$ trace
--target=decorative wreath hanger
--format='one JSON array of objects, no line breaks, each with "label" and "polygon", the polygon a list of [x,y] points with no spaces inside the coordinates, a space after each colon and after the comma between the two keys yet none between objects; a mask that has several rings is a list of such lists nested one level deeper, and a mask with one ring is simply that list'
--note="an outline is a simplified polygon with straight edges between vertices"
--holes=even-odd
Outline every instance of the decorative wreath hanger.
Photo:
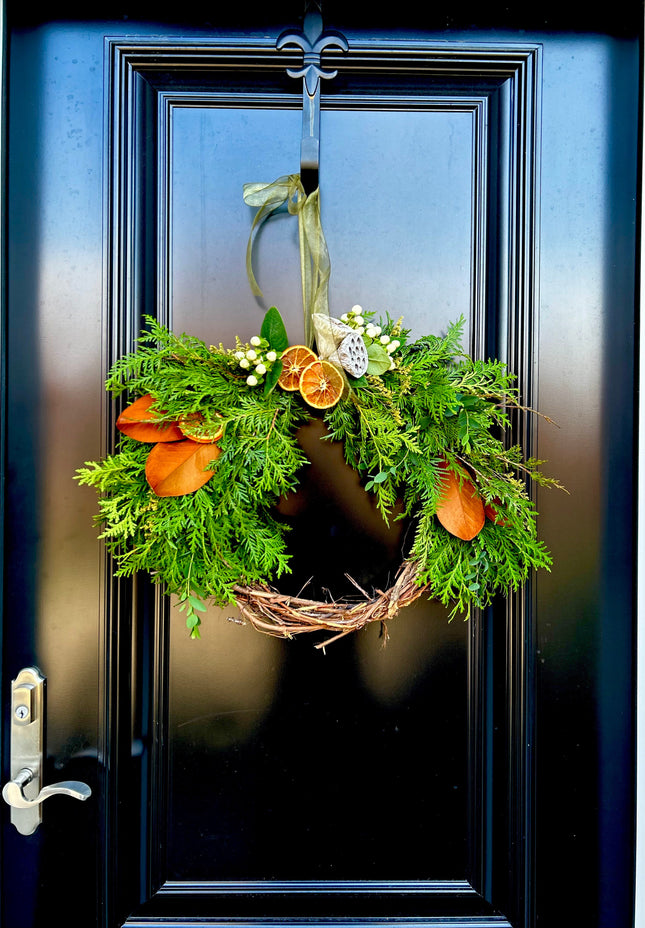
[{"label": "decorative wreath hanger", "polygon": [[[512,375],[500,361],[471,359],[461,349],[463,319],[451,324],[443,336],[427,335],[412,341],[402,319],[349,305],[339,318],[329,315],[328,298],[330,263],[320,218],[320,193],[317,185],[319,77],[332,77],[320,68],[320,52],[331,43],[347,49],[345,38],[322,32],[320,16],[308,13],[303,34],[287,33],[278,40],[279,47],[296,42],[306,51],[303,71],[304,121],[302,174],[284,176],[269,184],[245,184],[244,201],[257,209],[247,248],[247,270],[253,293],[261,294],[252,269],[253,240],[259,225],[281,208],[298,217],[304,316],[303,343],[291,342],[277,307],[269,308],[256,335],[231,346],[209,345],[187,334],[176,335],[148,316],[136,350],[115,362],[105,387],[116,396],[127,394],[128,402],[115,423],[121,435],[116,452],[77,470],[77,480],[99,490],[99,532],[114,560],[116,577],[144,571],[178,599],[192,637],[197,638],[207,600],[222,606],[236,602],[242,617],[263,633],[288,638],[307,632],[327,632],[319,648],[374,621],[385,623],[423,594],[450,606],[450,617],[489,604],[494,596],[516,591],[534,569],[551,567],[551,556],[537,536],[535,508],[527,489],[528,478],[542,485],[560,486],[540,472],[541,461],[524,459],[521,448],[506,441],[512,410],[523,409]],[[279,502],[297,489],[308,460],[298,440],[299,428],[317,416],[324,422],[328,440],[342,442],[346,463],[355,471],[384,520],[412,519],[411,541],[392,585],[385,590],[356,588],[356,597],[341,601],[312,599],[280,593],[273,584],[290,571],[289,525],[278,511]]]}]

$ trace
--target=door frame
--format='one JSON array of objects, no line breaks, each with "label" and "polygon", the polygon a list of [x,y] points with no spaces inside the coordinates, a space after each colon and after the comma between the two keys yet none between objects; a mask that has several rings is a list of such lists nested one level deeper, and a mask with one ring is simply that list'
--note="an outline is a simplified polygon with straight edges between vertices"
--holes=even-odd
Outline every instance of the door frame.
[{"label": "door frame", "polygon": [[[386,68],[393,73],[430,69],[447,81],[470,76],[513,85],[499,105],[504,111],[491,125],[490,149],[501,152],[500,204],[488,202],[483,193],[488,166],[483,138],[488,99],[482,90],[465,91],[464,99],[472,111],[481,156],[474,158],[473,214],[478,226],[475,232],[473,337],[471,348],[476,355],[495,354],[515,371],[529,405],[535,389],[532,332],[535,303],[536,239],[539,233],[539,149],[531,142],[538,135],[541,112],[541,45],[528,41],[459,42],[447,48],[443,43],[369,38],[351,43],[351,59],[330,53],[327,62],[334,67]],[[293,53],[277,52],[272,39],[158,38],[114,36],[106,40],[106,96],[105,182],[106,186],[105,279],[111,310],[107,321],[106,369],[133,347],[142,312],[158,312],[160,323],[170,323],[164,257],[168,221],[169,117],[175,97],[183,105],[203,97],[157,86],[154,99],[147,84],[166,69],[247,69],[249,60],[267,72],[282,72],[295,62]],[[497,874],[512,917],[529,926],[534,921],[534,850],[533,657],[535,638],[528,587],[500,608],[497,633],[491,621],[471,624],[470,654],[471,769],[479,787],[469,799],[472,886],[465,884],[473,895],[487,900],[494,892],[492,873]],[[106,690],[102,692],[101,743],[103,756],[112,758],[104,778],[105,794],[101,814],[106,828],[117,819],[128,791],[118,759],[129,755],[116,722],[128,697],[117,674],[133,655],[130,635],[120,633],[120,624],[131,609],[130,584],[111,580],[107,585],[102,634]],[[162,681],[167,650],[167,615],[157,596],[154,608],[143,583],[135,594],[151,624],[143,639],[155,641],[148,674],[152,715],[146,730],[163,731],[166,723]],[[147,867],[147,894],[161,905],[180,890],[161,881],[163,851],[159,839],[165,804],[162,747],[151,745],[149,787],[159,813],[150,817],[152,854]],[[510,320],[498,342],[491,343],[483,282],[489,280],[489,260],[506,275],[502,297],[493,299],[494,310]],[[157,240],[147,242],[143,229],[149,198],[142,191],[147,183],[157,184]],[[489,251],[486,224],[493,217],[513,215],[501,243]],[[485,758],[494,738],[500,738],[496,795],[489,789]],[[382,891],[444,895],[448,892],[431,881],[410,887],[378,887]],[[117,407],[106,399],[103,436],[110,451]],[[526,447],[534,436],[525,413],[516,422],[518,441]],[[158,181],[137,166],[158,159],[161,168]],[[155,281],[149,279],[152,252],[160,255]],[[110,839],[105,848],[107,861],[120,861]],[[156,293],[152,306],[142,309],[140,295]],[[257,98],[255,91],[241,90],[238,102]],[[508,832],[493,825],[498,817],[511,823]],[[494,635],[498,670],[491,668]],[[493,860],[509,862],[508,869],[491,865]],[[119,901],[108,896],[108,905],[119,907]],[[127,833],[127,821],[115,831]],[[252,884],[243,883],[244,891],[253,892]],[[451,882],[453,893],[464,889]],[[202,886],[187,892],[206,892]]]},{"label": "door frame", "polygon": [[[635,804],[636,838],[634,927],[641,928],[645,927],[645,682],[645,647],[645,402],[640,402],[637,411],[638,436],[637,533],[637,610],[636,724],[636,797]],[[6,199],[7,101],[6,97],[7,77],[7,17],[5,0],[0,1],[0,282],[0,531],[4,524],[5,450],[6,344],[7,309],[6,302]],[[640,324],[638,330],[639,346],[638,390],[642,397],[645,390],[645,332]],[[645,226],[645,204],[643,200],[643,178],[645,174],[645,152],[643,150],[640,183],[640,217],[641,231]],[[645,82],[642,66],[640,91],[643,108],[641,114],[641,135],[645,124]],[[645,305],[645,274],[640,273],[640,306]],[[4,563],[0,567],[0,604],[2,600]],[[641,268],[645,260],[645,242],[641,236]],[[0,605],[0,634],[2,630],[3,617]],[[641,43],[645,42],[645,30],[641,37]],[[0,686],[3,681],[0,663]]]}]

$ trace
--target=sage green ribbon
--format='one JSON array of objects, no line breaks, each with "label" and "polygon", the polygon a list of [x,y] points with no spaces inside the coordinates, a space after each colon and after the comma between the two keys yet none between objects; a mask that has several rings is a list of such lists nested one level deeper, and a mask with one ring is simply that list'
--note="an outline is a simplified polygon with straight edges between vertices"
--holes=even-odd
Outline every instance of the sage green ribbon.
[{"label": "sage green ribbon", "polygon": [[252,263],[253,243],[260,225],[275,212],[286,204],[289,214],[298,216],[305,345],[312,347],[314,339],[313,314],[323,314],[329,317],[328,288],[331,269],[328,251],[321,224],[319,189],[306,196],[299,174],[284,175],[270,184],[258,183],[244,184],[244,202],[258,208],[252,226],[247,246],[246,259],[247,276],[254,296],[263,296],[253,272]]}]

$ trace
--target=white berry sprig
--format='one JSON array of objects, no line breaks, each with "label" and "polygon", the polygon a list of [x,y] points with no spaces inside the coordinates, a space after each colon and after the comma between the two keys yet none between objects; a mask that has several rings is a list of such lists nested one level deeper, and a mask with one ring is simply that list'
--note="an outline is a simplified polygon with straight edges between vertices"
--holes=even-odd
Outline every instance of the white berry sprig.
[{"label": "white berry sprig", "polygon": [[255,387],[264,383],[265,376],[270,372],[278,358],[277,352],[271,349],[267,340],[255,334],[248,343],[243,344],[236,337],[236,347],[227,352],[236,363],[236,367],[247,373],[245,384],[251,387]]}]

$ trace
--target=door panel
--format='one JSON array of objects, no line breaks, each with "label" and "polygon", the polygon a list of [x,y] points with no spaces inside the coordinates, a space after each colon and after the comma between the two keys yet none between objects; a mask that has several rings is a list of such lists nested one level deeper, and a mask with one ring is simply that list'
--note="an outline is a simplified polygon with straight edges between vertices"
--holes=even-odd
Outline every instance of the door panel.
[{"label": "door panel", "polygon": [[[161,891],[146,911],[172,902],[192,909],[194,892],[214,892],[221,880],[233,880],[239,897],[248,881],[303,881],[331,879],[352,886],[371,878],[371,894],[419,894],[438,916],[467,910],[484,916],[488,907],[466,877],[483,846],[507,846],[507,834],[494,830],[477,783],[493,720],[483,703],[507,685],[506,675],[521,673],[520,655],[509,654],[496,675],[483,667],[485,621],[451,628],[444,613],[438,623],[425,606],[422,622],[432,624],[433,654],[416,670],[390,720],[362,681],[360,667],[378,660],[379,641],[365,635],[360,664],[349,641],[319,661],[316,653],[295,662],[302,649],[264,643],[256,668],[271,699],[258,715],[239,672],[227,702],[209,701],[210,712],[185,709],[196,696],[192,652],[168,644],[165,612],[156,614],[154,638],[169,656],[150,670],[165,710],[163,673],[167,659],[172,687],[167,708],[153,728],[171,730],[171,778],[162,816],[151,823]],[[444,328],[453,316],[453,301],[466,302],[471,343],[475,352],[502,333],[497,318],[507,319],[511,295],[525,318],[501,350],[522,354],[532,307],[532,289],[513,294],[516,276],[529,274],[535,227],[536,153],[517,144],[517,132],[530,136],[537,116],[535,77],[540,49],[528,46],[483,59],[478,50],[459,49],[445,59],[444,50],[405,42],[396,53],[375,60],[387,78],[365,77],[360,93],[330,97],[328,145],[339,147],[347,130],[350,153],[360,141],[370,154],[365,167],[359,156],[340,159],[326,226],[344,259],[331,301],[354,289],[353,255],[375,251],[382,272],[371,282],[369,257],[360,296],[384,312],[396,285],[406,296],[406,318],[418,332]],[[241,257],[252,217],[233,197],[259,160],[286,162],[280,124],[290,119],[279,111],[294,103],[273,91],[275,50],[264,43],[246,42],[244,65],[234,66],[228,44],[184,42],[144,48],[114,41],[111,50],[113,208],[111,281],[119,316],[136,321],[143,301],[178,328],[209,337],[215,312],[218,337],[249,336],[259,327],[259,310],[248,298]],[[291,542],[296,553],[313,547],[310,562],[297,555],[295,589],[324,566],[325,582],[348,571],[362,580],[367,565],[350,559],[369,540],[363,525],[358,533],[327,491],[320,507],[305,514],[318,528]],[[275,244],[264,229],[258,261],[272,299],[286,288],[281,252],[295,252],[293,230],[283,222]],[[220,237],[227,277],[221,292],[235,304],[203,313],[206,270]],[[385,812],[370,814],[383,799],[378,774],[360,787],[361,802],[337,780],[339,767],[346,770],[348,783],[363,781],[365,768],[378,772],[394,750],[398,759]],[[418,272],[420,251],[427,254],[428,273],[441,278],[447,305],[428,303],[426,273]],[[299,342],[297,280],[283,298],[288,325]],[[222,638],[212,644],[221,666],[239,667],[243,639],[222,651]],[[434,726],[427,708],[440,694],[455,707]],[[231,697],[255,728],[231,734]],[[399,541],[385,539],[387,574],[400,562]],[[197,769],[213,784],[206,799],[190,787]],[[260,104],[277,108],[276,128],[269,135]],[[507,759],[522,765],[521,750],[511,746],[513,723],[508,723]],[[404,142],[400,165],[389,133],[397,125]],[[508,621],[521,641],[525,615],[519,608]],[[262,784],[276,784],[258,809],[247,797],[262,792]],[[312,769],[321,779],[327,802],[308,786]],[[347,213],[354,197],[364,216],[347,226]],[[439,166],[427,182],[418,152]],[[322,907],[337,905],[323,883],[317,884]],[[156,770],[167,767],[164,745],[157,745]],[[433,206],[451,217],[439,226],[431,220]],[[506,227],[503,208],[513,212],[515,228]],[[193,159],[190,173],[181,172],[182,157]],[[232,220],[221,222],[222,203],[227,203]],[[526,707],[518,700],[514,711],[524,720]],[[400,268],[403,285],[392,278],[392,266]],[[378,906],[396,912],[386,895]],[[387,255],[390,239],[397,242],[395,256]],[[247,75],[247,59],[255,61],[255,73]],[[151,160],[160,166],[156,177],[148,170]],[[421,841],[431,828],[436,841]],[[386,849],[400,847],[394,861]],[[192,282],[185,296],[180,282]]]},{"label": "door panel", "polygon": [[[40,926],[74,900],[74,921],[100,926],[288,921],[299,918],[482,926],[583,924],[622,928],[630,924],[633,850],[631,668],[633,346],[639,41],[622,20],[625,35],[492,31],[477,34],[357,27],[350,10],[334,10],[328,25],[346,30],[351,52],[327,56],[340,75],[323,87],[321,174],[323,221],[332,260],[331,309],[339,315],[354,303],[404,318],[416,334],[440,331],[463,312],[470,351],[508,359],[527,403],[539,406],[561,426],[520,418],[515,435],[567,484],[571,497],[539,494],[540,531],[557,558],[552,574],[465,624],[432,603],[419,603],[391,623],[386,649],[375,628],[316,652],[311,641],[279,642],[237,625],[235,610],[209,610],[201,642],[188,641],[181,618],[140,576],[133,585],[112,581],[91,523],[96,499],[73,484],[74,469],[112,446],[115,411],[101,390],[108,364],[131,348],[145,312],[214,343],[258,331],[264,305],[278,304],[294,341],[302,334],[296,221],[286,216],[268,222],[258,238],[255,267],[267,303],[250,296],[243,259],[253,214],[242,202],[242,184],[298,171],[301,87],[284,73],[298,56],[274,51],[275,37],[294,22],[237,22],[238,26],[68,19],[26,23],[12,7],[10,40],[4,689],[21,666],[36,663],[49,678],[48,781],[76,777],[93,786],[89,803],[53,800],[39,832],[26,840],[3,820],[3,926]],[[310,512],[324,530],[296,529],[297,585],[317,571],[340,590],[345,569],[384,578],[399,564],[402,539],[364,522],[357,499],[333,499],[325,489],[314,494]]]},{"label": "door panel", "polygon": [[[259,640],[227,622],[231,609],[208,616],[218,633],[205,635],[198,650],[172,619],[170,670],[171,766],[169,864],[174,879],[385,879],[464,878],[466,870],[467,769],[467,628],[460,623],[447,624],[445,612],[426,607],[411,611],[401,634],[383,651],[378,628],[322,655],[303,644]],[[327,175],[339,179],[324,199],[325,227],[334,261],[331,313],[340,314],[361,300],[383,314],[405,304],[407,321],[418,334],[446,326],[455,301],[466,312],[470,309],[471,268],[473,113],[434,110],[428,100],[425,112],[364,109],[323,112],[324,147],[337,155],[324,164]],[[252,215],[239,196],[246,179],[273,178],[293,169],[300,129],[300,111],[221,108],[205,97],[172,102],[169,205],[173,327],[232,345],[236,334],[246,341],[258,330],[262,312],[250,296],[243,259]],[[295,555],[299,576],[307,580],[321,563],[326,581],[346,571],[362,583],[370,583],[374,557],[381,555],[390,574],[400,563],[401,532],[387,532],[378,515],[359,527],[331,499],[324,522],[317,510],[307,510],[315,551],[304,563]],[[296,222],[285,215],[264,229],[257,247],[256,271],[269,301],[280,306],[294,343],[303,339]],[[437,717],[426,708],[443,698],[455,709],[451,716]],[[190,788],[196,769],[209,785],[207,796]],[[205,819],[217,825],[196,844],[193,831]],[[391,236],[391,228],[415,228],[415,236]],[[438,210],[449,218],[441,230],[432,219]],[[427,162],[443,165],[427,181]],[[419,253],[427,255],[427,267],[418,273]],[[425,842],[428,827],[439,840]],[[407,139],[399,160],[400,137]],[[393,860],[388,846],[399,848]]]}]

